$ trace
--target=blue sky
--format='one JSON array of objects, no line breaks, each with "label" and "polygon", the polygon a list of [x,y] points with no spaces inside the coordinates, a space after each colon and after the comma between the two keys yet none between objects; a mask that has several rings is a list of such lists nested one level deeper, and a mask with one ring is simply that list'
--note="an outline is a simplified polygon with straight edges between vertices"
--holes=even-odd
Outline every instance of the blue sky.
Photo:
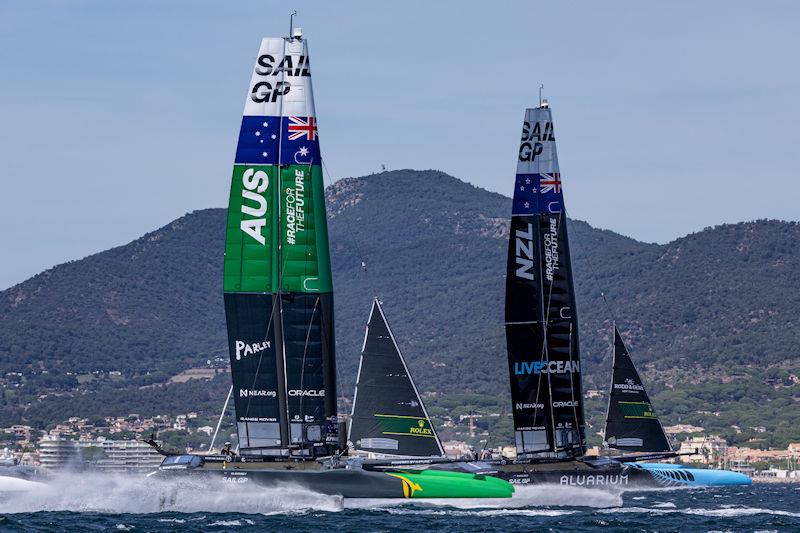
[{"label": "blue sky", "polygon": [[800,219],[798,128],[800,121],[798,2],[481,2],[345,2],[77,1],[39,2],[8,0],[0,3],[0,242],[6,259],[0,269],[0,288],[5,288],[51,266],[127,242],[194,209],[224,206],[241,113],[260,37],[287,33],[289,9],[296,8],[310,47],[323,154],[334,179],[369,174],[385,164],[390,168],[438,168],[479,186],[510,195],[523,109],[536,103],[541,82],[553,108],[569,215],[645,241],[665,242],[710,225],[759,218]]}]

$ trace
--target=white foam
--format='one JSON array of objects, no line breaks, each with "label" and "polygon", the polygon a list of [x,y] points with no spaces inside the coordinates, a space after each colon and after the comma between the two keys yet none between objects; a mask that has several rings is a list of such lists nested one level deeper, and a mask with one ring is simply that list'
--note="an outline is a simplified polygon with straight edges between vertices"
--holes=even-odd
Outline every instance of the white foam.
[{"label": "white foam", "polygon": [[[538,486],[515,487],[515,492],[512,498],[492,499],[465,499],[455,498],[402,500],[394,499],[359,499],[345,500],[344,507],[355,509],[368,509],[405,508],[410,504],[416,506],[423,505],[435,507],[444,507],[469,510],[476,509],[498,509],[509,514],[523,515],[529,512],[540,512],[542,507],[589,507],[600,508],[622,506],[621,492],[556,485],[536,485]],[[573,511],[553,511],[563,514]],[[535,507],[535,510],[522,508]],[[407,508],[401,512],[408,512]]]},{"label": "white foam", "polygon": [[675,504],[671,502],[659,502],[661,503],[656,503],[651,507],[656,508],[676,508]]},{"label": "white foam", "polygon": [[4,512],[13,513],[44,511],[102,512],[117,513],[151,513],[167,511],[188,512],[230,512],[272,514],[281,514],[303,512],[308,510],[337,511],[342,509],[341,498],[324,495],[296,487],[265,488],[254,485],[234,485],[220,481],[198,480],[161,480],[129,475],[89,474],[64,473],[56,475],[50,483],[40,485],[34,489],[11,494],[4,502]]},{"label": "white foam", "polygon": [[760,514],[764,514],[793,517],[800,517],[800,513],[795,513],[787,511],[760,508],[738,507],[726,507],[715,509],[692,508],[684,509],[677,509],[674,505],[671,507],[653,508],[633,507],[610,509],[600,509],[598,512],[609,514],[632,514],[639,513],[655,515],[675,514],[676,513],[702,516],[717,517],[732,517],[751,516]]}]

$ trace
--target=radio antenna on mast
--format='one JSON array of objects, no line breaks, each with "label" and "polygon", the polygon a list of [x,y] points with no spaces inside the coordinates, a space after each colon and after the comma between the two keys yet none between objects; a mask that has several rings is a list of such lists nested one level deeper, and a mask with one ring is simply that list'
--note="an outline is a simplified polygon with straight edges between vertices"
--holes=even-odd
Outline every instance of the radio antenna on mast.
[{"label": "radio antenna on mast", "polygon": [[293,36],[293,17],[297,15],[297,11],[293,9],[293,11],[290,15],[290,28],[289,35],[288,33],[290,40]]}]

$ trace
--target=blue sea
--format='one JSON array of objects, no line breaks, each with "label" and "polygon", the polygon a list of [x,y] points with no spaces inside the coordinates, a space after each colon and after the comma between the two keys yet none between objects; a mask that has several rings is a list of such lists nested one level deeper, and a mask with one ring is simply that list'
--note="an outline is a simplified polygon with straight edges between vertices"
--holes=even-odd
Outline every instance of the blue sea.
[{"label": "blue sea", "polygon": [[670,532],[751,531],[800,531],[800,485],[769,484],[741,487],[613,492],[607,490],[555,486],[521,487],[511,500],[438,500],[432,501],[344,500],[294,488],[252,490],[253,487],[221,486],[155,485],[142,478],[72,474],[47,485],[11,495],[6,494],[0,502],[0,531],[314,531],[333,531],[374,532],[399,530],[414,531],[647,531]]}]

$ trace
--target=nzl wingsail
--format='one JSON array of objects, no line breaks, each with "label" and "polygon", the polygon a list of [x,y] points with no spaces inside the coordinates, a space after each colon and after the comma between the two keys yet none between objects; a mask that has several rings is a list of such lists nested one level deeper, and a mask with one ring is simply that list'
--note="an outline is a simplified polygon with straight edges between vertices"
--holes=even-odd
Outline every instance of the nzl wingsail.
[{"label": "nzl wingsail", "polygon": [[375,457],[443,457],[443,449],[383,312],[380,302],[376,298],[373,303],[366,330],[360,361],[348,440],[348,444],[354,454]]},{"label": "nzl wingsail", "polygon": [[505,321],[516,449],[519,458],[567,460],[585,454],[585,431],[577,318],[561,178],[556,151],[556,141],[550,109],[545,100],[540,107],[526,110],[519,149],[513,203],[507,264]]},{"label": "nzl wingsail", "polygon": [[665,432],[651,405],[650,400],[628,350],[616,326],[614,326],[614,362],[605,431],[605,439],[609,446],[626,451],[651,452],[668,452],[672,450]]},{"label": "nzl wingsail", "polygon": [[245,103],[233,169],[228,210],[224,265],[224,297],[240,453],[247,455],[309,458],[334,453],[337,447],[333,298],[322,171],[307,44],[301,37],[262,39]]}]

